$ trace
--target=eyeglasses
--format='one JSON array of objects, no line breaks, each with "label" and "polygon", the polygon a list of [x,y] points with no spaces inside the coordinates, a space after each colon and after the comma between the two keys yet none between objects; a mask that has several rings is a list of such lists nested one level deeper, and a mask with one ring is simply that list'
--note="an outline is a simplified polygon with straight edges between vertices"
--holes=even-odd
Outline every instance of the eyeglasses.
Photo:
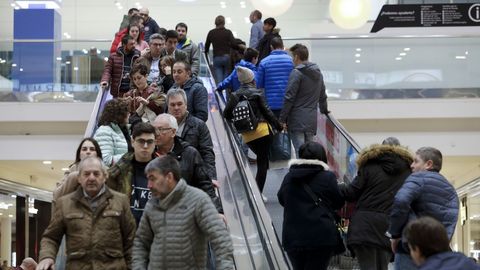
[{"label": "eyeglasses", "polygon": [[147,145],[147,146],[151,145],[155,143],[155,140],[151,139],[146,140],[144,139],[137,139],[134,141],[140,145],[144,146]]},{"label": "eyeglasses", "polygon": [[170,130],[173,128],[168,128],[170,127],[166,128],[156,128],[156,130],[160,133],[165,133],[165,132]]},{"label": "eyeglasses", "polygon": [[149,45],[152,46],[157,46],[161,47],[165,45],[163,44],[157,43],[153,43]]}]

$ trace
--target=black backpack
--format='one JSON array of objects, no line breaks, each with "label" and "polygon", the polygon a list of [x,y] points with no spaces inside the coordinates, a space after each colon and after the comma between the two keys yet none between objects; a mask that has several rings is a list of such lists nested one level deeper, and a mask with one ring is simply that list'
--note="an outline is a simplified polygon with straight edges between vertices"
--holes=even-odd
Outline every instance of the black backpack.
[{"label": "black backpack", "polygon": [[243,95],[238,97],[239,101],[233,110],[233,119],[232,121],[234,126],[239,133],[247,132],[251,131],[256,130],[258,124],[258,120],[254,113],[254,112],[247,97]]}]

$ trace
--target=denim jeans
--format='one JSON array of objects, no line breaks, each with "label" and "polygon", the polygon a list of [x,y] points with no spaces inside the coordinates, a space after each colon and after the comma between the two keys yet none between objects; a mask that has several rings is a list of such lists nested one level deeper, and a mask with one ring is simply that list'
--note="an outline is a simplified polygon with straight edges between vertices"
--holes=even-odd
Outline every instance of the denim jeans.
[{"label": "denim jeans", "polygon": [[224,55],[222,56],[215,56],[213,59],[213,64],[216,82],[218,84],[224,80],[229,74],[230,64],[230,56],[228,55]]},{"label": "denim jeans", "polygon": [[418,269],[416,265],[414,263],[410,255],[402,253],[395,253],[394,268],[396,270],[416,270]]},{"label": "denim jeans", "polygon": [[314,133],[312,132],[294,132],[290,131],[288,132],[296,153],[296,157],[299,158],[299,150],[300,146],[304,144],[306,142],[313,141]]}]

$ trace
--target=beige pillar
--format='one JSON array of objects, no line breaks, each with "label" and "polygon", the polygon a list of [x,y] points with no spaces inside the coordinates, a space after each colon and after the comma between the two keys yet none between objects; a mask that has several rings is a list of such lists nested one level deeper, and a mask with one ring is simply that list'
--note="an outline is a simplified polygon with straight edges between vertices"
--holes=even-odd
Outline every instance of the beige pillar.
[{"label": "beige pillar", "polygon": [[11,218],[7,217],[2,217],[0,220],[1,223],[0,228],[1,239],[0,240],[0,257],[2,261],[7,260],[8,261],[8,265],[11,265],[11,248],[12,242],[11,235],[12,237],[11,225],[12,223]]}]

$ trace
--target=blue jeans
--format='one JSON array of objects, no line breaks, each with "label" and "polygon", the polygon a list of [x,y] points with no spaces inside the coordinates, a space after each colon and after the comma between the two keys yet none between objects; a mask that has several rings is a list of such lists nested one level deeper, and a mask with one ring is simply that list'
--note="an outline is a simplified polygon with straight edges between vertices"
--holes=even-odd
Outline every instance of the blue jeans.
[{"label": "blue jeans", "polygon": [[213,59],[213,64],[216,82],[217,84],[221,82],[229,75],[230,63],[230,56],[228,55],[224,55],[222,56],[215,56]]},{"label": "blue jeans", "polygon": [[299,150],[300,146],[304,144],[306,142],[313,141],[314,133],[312,132],[294,132],[290,131],[288,132],[296,153],[296,157],[299,158]]},{"label": "blue jeans", "polygon": [[410,255],[402,253],[395,253],[394,268],[396,270],[416,270],[418,269],[416,265],[414,263]]}]

